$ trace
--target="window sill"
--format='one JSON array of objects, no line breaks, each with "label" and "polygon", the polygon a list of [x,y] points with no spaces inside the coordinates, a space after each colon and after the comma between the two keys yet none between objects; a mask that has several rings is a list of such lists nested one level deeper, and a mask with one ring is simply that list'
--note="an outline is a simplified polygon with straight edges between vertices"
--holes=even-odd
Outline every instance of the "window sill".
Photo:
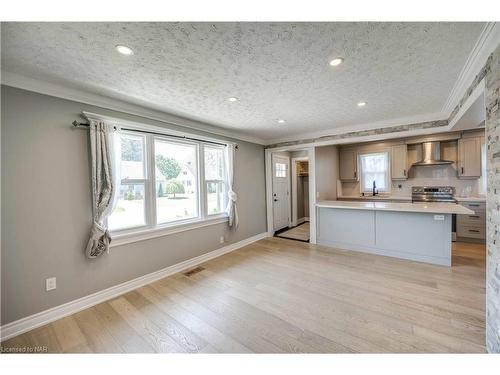
[{"label": "window sill", "polygon": [[213,217],[187,222],[161,227],[143,229],[143,228],[123,233],[111,234],[112,240],[109,247],[115,247],[137,242],[156,238],[204,227],[224,223],[229,220],[227,215],[218,215]]}]

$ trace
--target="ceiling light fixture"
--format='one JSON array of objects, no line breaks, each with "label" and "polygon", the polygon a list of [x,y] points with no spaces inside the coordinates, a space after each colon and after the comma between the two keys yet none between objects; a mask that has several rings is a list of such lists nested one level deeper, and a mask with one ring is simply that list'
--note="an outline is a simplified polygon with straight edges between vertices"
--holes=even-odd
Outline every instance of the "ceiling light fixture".
[{"label": "ceiling light fixture", "polygon": [[281,124],[287,122],[283,119],[278,119],[277,122]]},{"label": "ceiling light fixture", "polygon": [[134,53],[132,49],[126,46],[122,45],[118,45],[115,47],[118,52],[124,55],[133,55]]},{"label": "ceiling light fixture", "polygon": [[363,107],[366,106],[367,102],[361,102],[357,103],[358,108],[359,107]]},{"label": "ceiling light fixture", "polygon": [[330,61],[330,66],[337,66],[343,63],[344,59],[340,57],[336,58]]},{"label": "ceiling light fixture", "polygon": [[229,102],[235,102],[239,100],[237,97],[231,97],[227,99]]}]

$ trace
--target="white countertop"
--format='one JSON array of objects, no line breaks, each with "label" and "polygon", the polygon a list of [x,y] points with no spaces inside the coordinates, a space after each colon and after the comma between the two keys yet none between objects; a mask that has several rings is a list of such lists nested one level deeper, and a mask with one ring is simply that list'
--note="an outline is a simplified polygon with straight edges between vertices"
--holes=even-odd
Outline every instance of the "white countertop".
[{"label": "white countertop", "polygon": [[338,199],[343,199],[364,200],[379,200],[381,201],[390,200],[411,201],[411,197],[397,196],[378,195],[374,196],[366,195],[364,196],[339,196]]},{"label": "white countertop", "polygon": [[[410,201],[411,203],[412,198],[403,196],[394,196],[380,195],[372,196],[368,195],[364,196],[358,196],[352,195],[354,196],[339,196],[338,199],[350,199],[359,201],[366,200],[371,200],[384,201],[388,200],[397,201]],[[455,199],[460,202],[485,202],[487,198],[483,197],[464,197],[454,196]]]},{"label": "white countertop", "polygon": [[461,197],[455,196],[455,199],[460,202],[486,202],[486,198],[484,197]]},{"label": "white countertop", "polygon": [[466,214],[470,215],[475,212],[459,204],[441,203],[407,203],[385,202],[373,202],[351,201],[330,201],[321,201],[316,204],[317,207],[332,208],[366,210],[388,211],[411,212],[415,212],[441,214]]}]

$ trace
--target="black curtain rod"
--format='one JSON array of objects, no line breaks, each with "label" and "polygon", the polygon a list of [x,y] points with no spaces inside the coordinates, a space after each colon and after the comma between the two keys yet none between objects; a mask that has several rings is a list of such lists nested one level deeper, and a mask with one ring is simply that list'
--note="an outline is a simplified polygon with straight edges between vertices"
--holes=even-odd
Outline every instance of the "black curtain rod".
[{"label": "black curtain rod", "polygon": [[[190,140],[202,142],[212,144],[227,146],[227,144],[225,143],[218,142],[201,139],[194,138],[183,136],[173,135],[155,132],[143,130],[134,129],[126,128],[120,128],[121,130],[134,132],[143,133],[162,136],[167,137],[179,139]],[[75,121],[71,124],[75,127],[90,127],[90,124],[84,123],[80,123],[76,121]],[[236,144],[235,146],[236,150],[238,147]],[[116,127],[113,128],[116,130]]]}]

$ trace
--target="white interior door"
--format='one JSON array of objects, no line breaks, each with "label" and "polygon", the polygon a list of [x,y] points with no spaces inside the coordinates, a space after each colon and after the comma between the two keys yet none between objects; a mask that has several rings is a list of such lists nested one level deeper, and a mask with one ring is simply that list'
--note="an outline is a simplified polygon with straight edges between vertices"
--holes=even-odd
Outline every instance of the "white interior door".
[{"label": "white interior door", "polygon": [[290,162],[288,157],[277,155],[272,155],[272,164],[273,176],[272,181],[273,215],[274,231],[278,230],[288,226],[289,224],[289,212],[290,208],[289,201],[290,173],[289,174],[290,166]]}]

